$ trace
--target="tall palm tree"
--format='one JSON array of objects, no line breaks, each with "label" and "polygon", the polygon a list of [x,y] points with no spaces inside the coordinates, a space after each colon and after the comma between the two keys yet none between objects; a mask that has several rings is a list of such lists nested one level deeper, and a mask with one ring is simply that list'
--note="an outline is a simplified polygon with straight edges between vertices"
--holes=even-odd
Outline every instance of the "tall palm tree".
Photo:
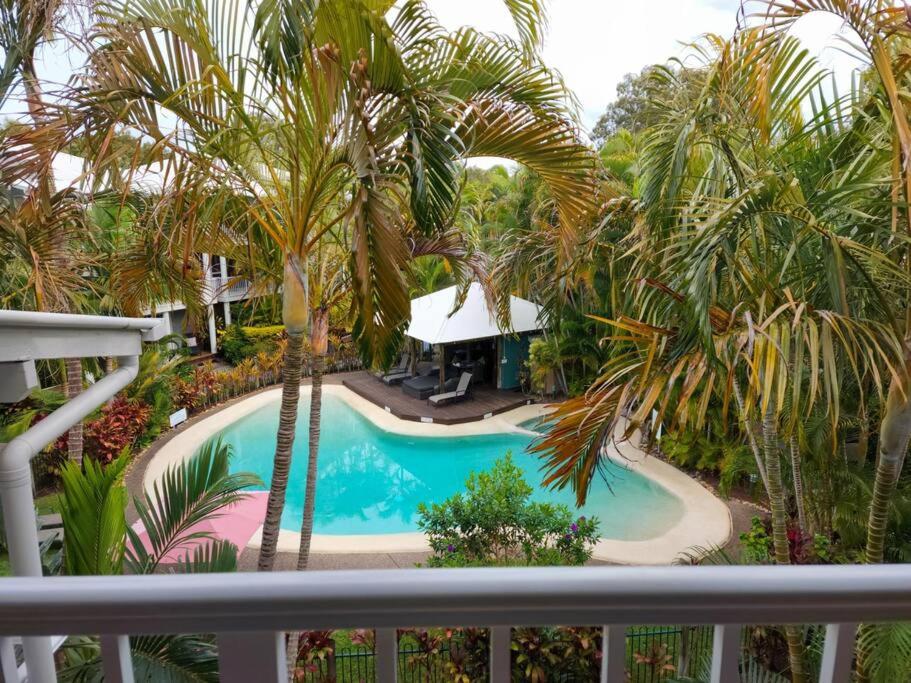
[{"label": "tall palm tree", "polygon": [[[3,51],[4,62],[0,69],[0,105],[8,100],[17,85],[23,88],[28,112],[35,126],[43,124],[49,115],[41,80],[36,69],[36,54],[42,44],[55,35],[66,17],[74,13],[75,5],[61,0],[3,0],[0,4],[0,47]],[[34,188],[31,192],[33,217],[47,227],[59,228],[48,235],[54,243],[51,249],[55,258],[47,264],[50,270],[61,272],[74,270],[75,265],[68,251],[71,229],[54,213],[66,197],[57,194],[50,163],[40,167]],[[70,399],[81,392],[83,387],[82,360],[77,358],[68,358],[64,360],[65,374],[63,383],[65,395]],[[67,432],[68,458],[81,463],[83,449],[83,427],[80,421]],[[66,296],[67,288],[57,289],[58,296],[41,297],[38,301],[46,307],[37,310],[68,312],[73,302]],[[73,218],[72,207],[64,207],[63,215]]]},{"label": "tall palm tree", "polygon": [[538,59],[533,43],[539,39],[540,4],[530,0],[507,3],[522,27],[523,45],[467,29],[445,32],[421,1],[413,0],[386,14],[386,3],[346,1],[244,4],[200,3],[190,0],[144,0],[100,4],[96,45],[84,83],[69,105],[67,134],[102,138],[114,123],[150,137],[177,160],[171,200],[199,209],[179,219],[189,246],[225,230],[240,235],[259,229],[280,250],[284,262],[283,317],[288,336],[275,464],[259,562],[260,569],[272,568],[286,487],[297,412],[302,342],[310,324],[308,257],[325,233],[343,223],[351,235],[350,267],[356,339],[366,362],[387,365],[400,343],[409,308],[403,269],[410,255],[405,233],[411,223],[425,236],[445,229],[456,210],[463,158],[473,155],[502,155],[534,168],[551,188],[564,221],[564,240],[572,242],[576,220],[591,209],[590,180],[594,157],[579,141],[560,82]]},{"label": "tall palm tree", "polygon": [[[856,236],[856,216],[865,215],[872,225],[888,208],[877,199],[875,180],[883,168],[880,150],[858,150],[859,130],[839,131],[825,111],[805,122],[800,107],[819,82],[820,73],[793,39],[777,42],[756,30],[742,32],[729,42],[713,36],[697,48],[706,59],[701,96],[687,103],[671,103],[661,121],[648,133],[642,161],[641,200],[635,207],[640,216],[616,255],[623,268],[614,268],[626,293],[608,321],[610,357],[600,377],[586,394],[559,407],[555,426],[537,448],[545,458],[549,484],[574,486],[581,501],[604,459],[603,445],[622,427],[627,435],[652,417],[672,429],[679,424],[701,429],[710,400],[734,407],[756,457],[772,510],[774,560],[789,564],[787,488],[781,471],[782,444],[790,442],[802,417],[820,404],[835,423],[841,410],[840,389],[845,374],[859,385],[878,382],[901,366],[903,344],[885,293],[909,280],[892,262],[879,233]],[[793,679],[806,680],[802,639],[797,629],[786,628]],[[794,490],[801,492],[799,458],[794,458]],[[658,71],[658,77],[676,78],[675,70]],[[839,173],[832,174],[832,163],[842,161]]]}]

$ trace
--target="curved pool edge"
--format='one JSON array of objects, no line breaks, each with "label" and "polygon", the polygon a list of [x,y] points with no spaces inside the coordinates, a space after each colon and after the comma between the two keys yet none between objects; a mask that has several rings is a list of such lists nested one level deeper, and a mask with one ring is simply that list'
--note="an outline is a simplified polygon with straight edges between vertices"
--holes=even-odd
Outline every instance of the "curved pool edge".
[{"label": "curved pool edge", "polygon": [[[625,541],[601,538],[594,549],[593,559],[617,564],[646,565],[670,564],[685,550],[698,546],[721,546],[727,543],[732,533],[732,522],[729,507],[694,479],[667,463],[647,454],[628,441],[611,447],[615,458],[662,487],[682,502],[683,513],[677,523],[660,536],[640,541]],[[413,422],[399,419],[341,385],[324,384],[323,393],[336,395],[382,430],[406,436],[442,437],[480,435],[502,433],[530,433],[519,424],[547,413],[551,409],[541,403],[523,406],[478,422],[450,425]],[[231,405],[191,426],[165,443],[148,462],[142,475],[142,487],[149,491],[153,482],[170,466],[180,462],[194,452],[208,439],[239,419],[280,399],[282,388],[276,388],[255,395]],[[360,535],[336,535],[314,534],[310,552],[322,554],[412,553],[429,551],[429,546],[421,532]],[[282,529],[279,535],[278,548],[280,552],[298,552],[300,533]],[[247,547],[259,548],[261,528],[253,537]],[[309,394],[310,386],[301,386],[301,394]]]}]

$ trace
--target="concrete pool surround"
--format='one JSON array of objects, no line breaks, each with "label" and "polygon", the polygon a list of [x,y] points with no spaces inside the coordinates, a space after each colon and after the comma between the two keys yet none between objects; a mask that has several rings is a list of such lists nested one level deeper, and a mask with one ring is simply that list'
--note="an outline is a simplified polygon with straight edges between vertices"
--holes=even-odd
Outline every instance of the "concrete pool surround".
[{"label": "concrete pool surround", "polygon": [[[683,512],[674,525],[656,537],[635,541],[600,539],[594,549],[593,558],[611,563],[659,565],[670,564],[686,550],[694,547],[723,546],[730,538],[732,526],[729,507],[697,481],[658,458],[651,457],[628,441],[621,444],[608,446],[608,455],[620,467],[633,470],[659,485],[682,502]],[[336,396],[383,431],[405,436],[434,437],[438,438],[511,433],[534,434],[520,425],[547,414],[548,407],[540,404],[526,405],[481,421],[454,425],[445,425],[401,420],[341,385],[328,384],[323,386],[324,394]],[[229,406],[191,426],[163,445],[148,464],[143,475],[143,486],[147,489],[169,468],[194,453],[203,443],[243,417],[280,400],[281,388],[276,388],[256,395]],[[315,534],[312,539],[311,553],[401,553],[426,552],[429,547],[422,532],[358,535],[337,535]],[[283,529],[279,533],[278,552],[297,553],[301,534]],[[261,528],[251,539],[247,547],[259,547],[261,536]],[[309,396],[310,386],[301,386],[301,396]]]}]

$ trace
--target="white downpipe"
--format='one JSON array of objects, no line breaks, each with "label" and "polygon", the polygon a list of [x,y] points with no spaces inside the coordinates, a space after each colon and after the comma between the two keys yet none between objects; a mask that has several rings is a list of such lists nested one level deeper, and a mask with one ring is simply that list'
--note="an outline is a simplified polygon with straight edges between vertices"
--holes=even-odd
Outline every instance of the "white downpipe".
[{"label": "white downpipe", "polygon": [[[118,368],[92,385],[21,435],[4,445],[0,443],[0,496],[11,566],[16,576],[42,577],[42,569],[34,507],[30,461],[47,446],[133,381],[138,373],[138,358],[134,356],[118,357]],[[30,683],[53,683],[56,679],[51,639],[44,637],[23,637],[23,646]]]}]

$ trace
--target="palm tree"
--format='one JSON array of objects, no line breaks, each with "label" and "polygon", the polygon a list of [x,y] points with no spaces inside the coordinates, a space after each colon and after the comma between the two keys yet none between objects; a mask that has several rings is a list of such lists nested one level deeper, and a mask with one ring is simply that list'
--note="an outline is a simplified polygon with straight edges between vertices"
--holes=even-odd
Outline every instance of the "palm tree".
[{"label": "palm tree", "polygon": [[[127,493],[122,481],[124,471],[130,460],[126,455],[105,467],[88,458],[81,467],[72,462],[66,464],[61,473],[63,486],[61,511],[64,524],[64,571],[70,575],[150,574],[158,570],[164,558],[177,549],[196,542],[195,549],[181,558],[175,567],[178,572],[206,573],[236,571],[238,548],[229,542],[216,539],[206,532],[193,531],[195,524],[220,514],[224,508],[243,499],[244,489],[261,484],[255,476],[243,473],[229,474],[230,447],[219,441],[209,441],[183,463],[170,467],[151,488],[132,500],[138,515],[148,535],[148,548],[126,521]],[[147,680],[172,679],[175,675],[190,680],[217,680],[217,651],[212,637],[181,634],[177,636],[141,636],[131,638],[131,651],[137,676]],[[89,654],[71,663],[61,673],[61,680],[86,680],[99,676],[101,669],[101,658],[96,644],[88,643]]]},{"label": "palm tree", "polygon": [[[820,81],[819,71],[794,40],[774,42],[758,31],[744,31],[728,42],[712,36],[697,49],[706,57],[701,97],[685,104],[671,103],[662,119],[647,135],[642,163],[641,201],[636,202],[633,228],[617,252],[621,296],[609,320],[609,360],[589,392],[560,406],[554,427],[537,448],[544,455],[549,484],[573,486],[582,501],[592,478],[604,464],[603,444],[620,429],[627,435],[651,419],[672,429],[684,425],[701,429],[710,400],[735,409],[757,461],[771,505],[775,560],[789,564],[787,489],[781,473],[782,444],[791,442],[802,417],[819,405],[836,425],[841,407],[840,390],[845,375],[858,386],[873,384],[902,365],[903,343],[884,293],[909,280],[892,262],[879,233],[857,237],[854,216],[867,215],[872,223],[888,209],[871,189],[883,167],[878,149],[857,149],[869,131],[839,128],[830,109],[804,122],[799,108]],[[793,679],[805,681],[802,638],[796,629],[786,628]],[[801,494],[800,457],[794,457],[794,490]],[[677,78],[675,70],[658,70],[658,77]],[[832,175],[832,164],[847,159],[839,171]],[[628,202],[616,207],[624,220]]]},{"label": "palm tree", "polygon": [[[61,0],[3,0],[0,4],[0,46],[4,54],[4,63],[0,70],[0,105],[6,102],[17,84],[23,86],[28,112],[35,125],[41,125],[49,116],[41,82],[36,71],[35,57],[39,48],[58,28],[68,15],[75,13],[75,6]],[[41,168],[34,188],[30,194],[31,208],[35,213],[28,218],[41,222],[44,228],[58,229],[44,235],[53,244],[47,244],[48,250],[53,253],[54,259],[46,264],[46,270],[58,273],[75,270],[71,256],[68,252],[72,226],[55,214],[57,208],[66,203],[66,198],[57,194],[53,174],[48,163]],[[65,395],[70,399],[83,390],[82,359],[69,358],[64,360],[65,378],[63,383]],[[37,310],[65,312],[70,310],[72,302],[66,294],[69,290],[65,287],[60,287],[45,297],[38,297],[37,301],[46,306]],[[80,421],[70,429],[67,435],[68,459],[81,462],[83,449],[83,429]],[[63,216],[73,220],[72,206],[64,206]]]},{"label": "palm tree", "polygon": [[[578,140],[559,81],[539,60],[533,46],[539,38],[539,3],[514,0],[507,4],[521,22],[523,45],[467,29],[446,33],[422,3],[414,0],[387,14],[379,4],[356,1],[206,5],[203,17],[192,0],[147,0],[127,3],[109,2],[99,6],[98,44],[83,89],[74,95],[68,117],[88,139],[102,138],[114,123],[155,139],[155,148],[176,158],[173,190],[164,200],[197,208],[177,218],[187,240],[186,251],[225,230],[240,236],[258,229],[283,254],[283,318],[288,335],[279,430],[259,567],[268,570],[273,564],[297,416],[302,342],[310,324],[308,258],[323,236],[335,226],[344,224],[351,237],[350,265],[355,337],[368,364],[387,365],[400,344],[409,309],[404,270],[410,254],[405,234],[411,223],[424,236],[444,230],[455,212],[462,175],[461,159],[474,155],[499,155],[535,168],[552,190],[564,222],[563,240],[572,242],[576,220],[591,208],[590,180],[594,157]],[[177,122],[173,133],[162,130],[159,110]],[[164,42],[181,48],[160,51]]]}]

